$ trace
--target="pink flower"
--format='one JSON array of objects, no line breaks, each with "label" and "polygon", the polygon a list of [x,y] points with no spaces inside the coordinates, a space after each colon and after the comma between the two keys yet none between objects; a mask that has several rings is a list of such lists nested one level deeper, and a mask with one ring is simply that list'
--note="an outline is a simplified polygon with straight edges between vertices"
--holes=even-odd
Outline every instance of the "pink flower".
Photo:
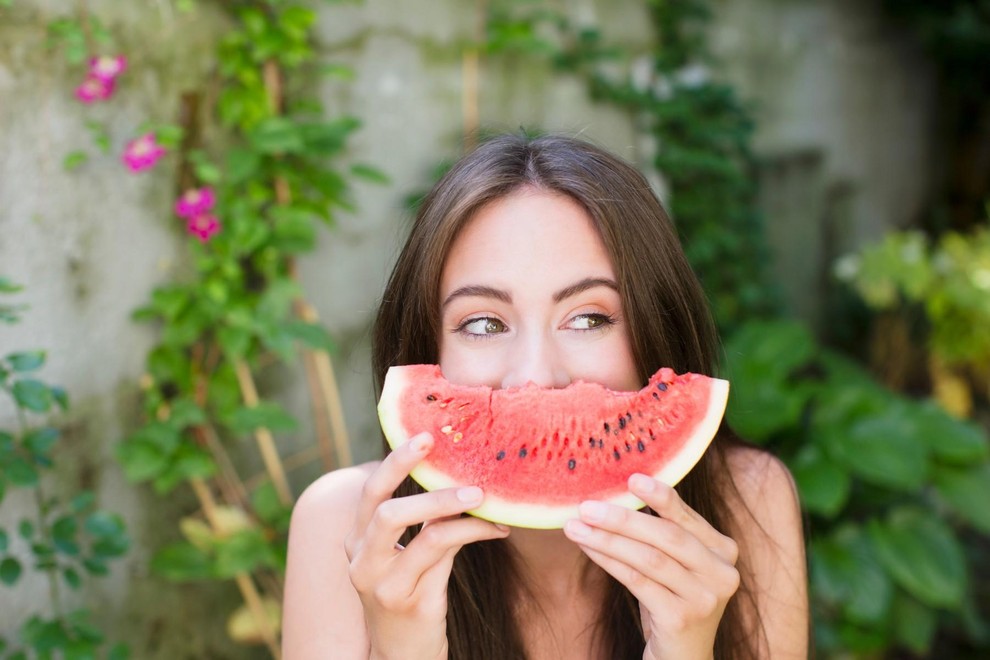
[{"label": "pink flower", "polygon": [[96,78],[108,83],[113,81],[126,67],[126,58],[123,56],[99,56],[91,59],[89,63],[89,76]]},{"label": "pink flower", "polygon": [[156,142],[154,133],[148,133],[130,142],[126,146],[122,159],[126,166],[133,172],[140,172],[153,166],[166,153],[166,149]]},{"label": "pink flower", "polygon": [[175,202],[175,211],[178,216],[189,219],[195,216],[204,214],[212,210],[215,204],[215,195],[213,189],[207,186],[199,189],[189,189]]},{"label": "pink flower", "polygon": [[85,80],[75,91],[76,97],[83,103],[88,104],[98,100],[104,100],[108,98],[112,95],[114,88],[114,83],[112,79],[107,80],[90,75]]},{"label": "pink flower", "polygon": [[187,219],[187,229],[189,233],[198,237],[201,242],[205,243],[214,235],[220,231],[221,226],[219,221],[216,216],[207,213],[203,213],[192,216]]}]

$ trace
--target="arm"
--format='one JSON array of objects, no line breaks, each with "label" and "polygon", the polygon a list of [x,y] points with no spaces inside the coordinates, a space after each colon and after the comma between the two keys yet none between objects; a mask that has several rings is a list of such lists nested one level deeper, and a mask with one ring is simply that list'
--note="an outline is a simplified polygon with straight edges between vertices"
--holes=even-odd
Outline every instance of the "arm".
[{"label": "arm", "polygon": [[801,513],[796,487],[788,470],[778,459],[756,449],[736,449],[729,456],[730,467],[742,502],[733,507],[738,531],[734,532],[741,549],[741,568],[751,573],[756,590],[753,596],[757,612],[745,600],[743,613],[749,625],[755,620],[762,625],[766,643],[760,650],[760,657],[776,660],[804,659],[808,657],[809,635],[809,611],[806,562]]},{"label": "arm", "polygon": [[296,504],[292,516],[288,548],[288,560],[284,600],[282,650],[286,660],[312,660],[334,657],[366,660],[369,656],[369,640],[360,600],[348,577],[348,562],[344,549],[344,540],[354,523],[355,514],[363,485],[377,464],[368,464],[363,466],[344,469],[324,475],[308,487]]}]

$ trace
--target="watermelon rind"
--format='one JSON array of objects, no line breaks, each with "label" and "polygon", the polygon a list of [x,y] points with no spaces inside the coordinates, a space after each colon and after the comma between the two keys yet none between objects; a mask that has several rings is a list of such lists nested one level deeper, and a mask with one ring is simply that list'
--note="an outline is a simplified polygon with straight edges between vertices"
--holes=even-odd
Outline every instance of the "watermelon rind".
[{"label": "watermelon rind", "polygon": [[[651,477],[673,487],[694,467],[704,454],[718,430],[725,411],[729,390],[729,381],[711,378],[707,411],[677,454]],[[568,521],[579,517],[578,509],[580,502],[562,505],[550,505],[509,501],[487,492],[483,504],[467,513],[486,520],[511,526],[538,529],[559,529]],[[410,434],[402,424],[399,400],[409,381],[408,373],[401,369],[391,369],[387,374],[378,408],[380,423],[389,446],[394,450],[410,440]],[[468,485],[460,483],[424,461],[410,471],[410,476],[426,490],[431,491]],[[627,491],[618,495],[600,499],[605,502],[634,510],[642,509],[647,503]]]}]

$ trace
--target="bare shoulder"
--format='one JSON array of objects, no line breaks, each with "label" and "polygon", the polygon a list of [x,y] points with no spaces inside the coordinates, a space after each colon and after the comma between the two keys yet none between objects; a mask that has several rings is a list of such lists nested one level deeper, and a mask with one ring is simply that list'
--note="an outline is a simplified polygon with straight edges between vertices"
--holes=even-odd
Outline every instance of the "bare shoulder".
[{"label": "bare shoulder", "polygon": [[797,488],[789,471],[782,461],[767,452],[752,447],[734,447],[727,455],[728,465],[738,496],[730,499],[735,521],[733,535],[740,546],[740,569],[749,575],[750,598],[741,602],[747,619],[759,623],[764,634],[760,657],[785,658],[806,658],[809,644],[809,612],[807,594],[807,574],[802,517]]},{"label": "bare shoulder", "polygon": [[294,660],[325,658],[327,649],[335,649],[338,658],[367,658],[368,643],[361,603],[349,580],[347,555],[343,544],[353,526],[364,483],[377,466],[377,462],[338,470],[325,474],[311,484],[300,497],[293,510],[289,539],[283,617],[283,655]]},{"label": "bare shoulder", "polygon": [[[318,516],[326,524],[328,516],[331,519],[351,517],[348,524],[352,521],[355,506],[360,498],[361,491],[367,479],[381,462],[375,461],[351,467],[335,470],[323,475],[309,485],[300,497],[293,510],[293,524],[299,519],[305,519],[312,515]],[[304,520],[298,520],[302,525]]]}]

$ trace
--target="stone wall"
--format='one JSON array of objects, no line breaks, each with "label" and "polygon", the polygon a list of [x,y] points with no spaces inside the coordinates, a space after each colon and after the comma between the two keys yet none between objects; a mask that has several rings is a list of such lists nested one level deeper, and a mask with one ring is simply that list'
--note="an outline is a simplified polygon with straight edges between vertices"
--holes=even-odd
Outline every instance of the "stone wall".
[{"label": "stone wall", "polygon": [[[114,156],[97,157],[72,174],[61,169],[63,155],[90,142],[83,124],[87,117],[109,122],[115,154],[145,118],[174,121],[179,95],[213,67],[213,42],[223,27],[223,16],[204,0],[193,16],[176,13],[171,2],[89,1],[89,9],[104,20],[131,61],[115,102],[84,110],[71,95],[76,82],[61,56],[45,49],[45,25],[74,4],[55,0],[15,0],[12,8],[0,9],[0,274],[28,286],[18,298],[31,305],[22,325],[0,328],[0,354],[14,349],[47,348],[50,363],[41,376],[68,389],[73,401],[56,490],[84,485],[97,491],[104,507],[125,515],[136,546],[106,579],[84,595],[113,637],[129,640],[137,658],[254,657],[226,642],[221,615],[238,601],[233,586],[176,587],[150,576],[146,562],[155,547],[177,537],[176,519],[194,508],[193,498],[181,488],[166,500],[126,483],[112,457],[114,445],[137,423],[138,383],[155,330],[131,322],[130,312],[145,301],[154,286],[183,273],[184,240],[171,218],[172,187],[168,177],[131,176]],[[768,232],[779,254],[775,264],[797,313],[813,321],[819,317],[815,294],[833,253],[910,221],[924,199],[929,179],[931,85],[919,55],[879,20],[870,3],[767,0],[717,0],[713,37],[726,67],[716,72],[737,83],[760,121],[755,147],[762,159]],[[381,288],[408,222],[403,199],[428,185],[435,165],[460,151],[462,73],[460,49],[475,25],[474,4],[457,0],[367,0],[362,3],[319,3],[321,55],[355,68],[354,82],[324,81],[320,92],[328,111],[357,115],[364,125],[351,142],[350,159],[379,166],[392,180],[389,185],[355,184],[357,212],[342,215],[336,228],[323,232],[319,250],[301,260],[300,273],[307,294],[341,346],[335,360],[356,460],[375,457],[379,445],[369,368],[368,327]],[[540,63],[499,60],[482,66],[481,124],[513,130],[522,125],[582,134],[639,163],[648,149],[625,113],[591,103],[580,80],[556,75]],[[562,4],[577,20],[601,25],[607,36],[635,49],[645,48],[651,37],[640,0],[571,0]],[[15,589],[0,588],[0,635],[11,635],[20,615],[44,601],[44,584],[29,579]],[[260,385],[305,419],[308,413],[302,375],[295,366],[263,372]],[[0,510],[0,523],[9,527],[30,505],[18,496],[7,496]],[[286,454],[313,443],[307,428],[280,441]],[[318,466],[308,464],[292,475],[297,492],[317,474]],[[0,406],[0,427],[10,427],[11,410]]]}]

